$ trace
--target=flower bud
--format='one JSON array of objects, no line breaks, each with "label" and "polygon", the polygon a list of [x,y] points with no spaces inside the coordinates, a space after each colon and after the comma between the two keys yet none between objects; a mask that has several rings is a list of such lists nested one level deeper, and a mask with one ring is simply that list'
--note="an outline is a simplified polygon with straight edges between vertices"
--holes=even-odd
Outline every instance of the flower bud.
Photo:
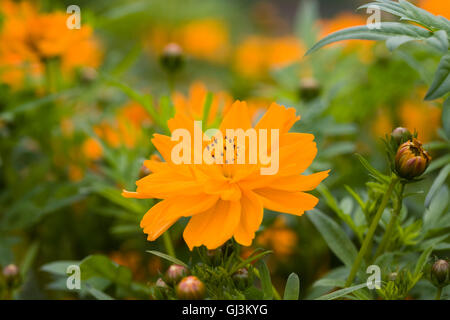
[{"label": "flower bud", "polygon": [[397,145],[399,145],[407,141],[412,139],[412,135],[410,131],[407,129],[402,127],[398,127],[392,131],[391,136],[397,143]]},{"label": "flower bud", "polygon": [[395,168],[396,172],[401,178],[408,179],[412,179],[421,175],[425,171],[429,164],[431,160],[431,156],[423,149],[421,143],[416,139],[411,140],[413,141],[408,141],[402,144],[398,149],[395,159]]},{"label": "flower bud", "polygon": [[176,288],[176,293],[178,298],[184,300],[200,300],[204,298],[205,294],[205,286],[202,281],[201,281],[195,276],[189,276],[182,279]]},{"label": "flower bud", "polygon": [[160,57],[160,62],[162,66],[167,72],[171,73],[175,73],[181,69],[184,63],[184,60],[182,48],[178,44],[174,43],[169,43],[164,49],[162,54]]},{"label": "flower bud", "polygon": [[6,279],[10,279],[14,278],[19,274],[19,270],[17,266],[13,264],[12,264],[5,266],[3,269],[3,274]]},{"label": "flower bud", "polygon": [[162,278],[158,278],[155,284],[156,286],[156,287],[165,289],[169,287],[167,285]]},{"label": "flower bud", "polygon": [[139,179],[143,178],[149,175],[150,173],[151,175],[151,171],[144,165],[142,165],[139,172]]},{"label": "flower bud", "polygon": [[189,272],[187,268],[183,266],[174,264],[167,269],[166,276],[165,278],[166,282],[173,285],[178,283],[181,279],[189,274]]},{"label": "flower bud", "polygon": [[245,268],[241,268],[232,275],[233,280],[236,286],[239,290],[244,290],[251,285],[251,278],[247,269]]},{"label": "flower bud", "polygon": [[445,286],[449,280],[450,276],[450,271],[449,264],[447,261],[440,259],[442,260],[437,260],[433,265],[431,269],[431,273],[432,279],[435,284],[440,287]]},{"label": "flower bud", "polygon": [[398,274],[397,272],[393,272],[388,275],[388,280],[391,281],[395,281],[397,278]]},{"label": "flower bud", "polygon": [[320,84],[316,79],[312,78],[305,78],[301,80],[300,85],[300,94],[301,98],[305,101],[310,101],[316,98],[320,95],[322,89]]}]

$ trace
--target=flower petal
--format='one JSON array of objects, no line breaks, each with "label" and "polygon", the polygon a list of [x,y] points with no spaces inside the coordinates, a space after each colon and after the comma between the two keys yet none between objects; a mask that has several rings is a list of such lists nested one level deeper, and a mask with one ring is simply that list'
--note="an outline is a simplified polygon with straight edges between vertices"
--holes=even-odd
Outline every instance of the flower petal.
[{"label": "flower petal", "polygon": [[210,196],[201,195],[197,196],[183,197],[182,199],[176,198],[167,199],[160,202],[155,205],[146,213],[141,221],[141,227],[148,236],[148,240],[153,241],[157,238],[179,219],[181,217],[191,216],[207,210],[215,205],[218,199],[218,196]]},{"label": "flower petal", "polygon": [[255,232],[259,229],[263,219],[263,208],[262,203],[258,196],[251,191],[244,191],[241,200],[241,212],[240,221],[238,226],[235,231],[234,236],[235,240],[242,245],[246,246],[250,246],[255,236]]},{"label": "flower petal", "polygon": [[232,237],[239,223],[240,218],[241,206],[239,201],[227,201],[219,200],[214,207],[202,213],[194,215],[190,220],[184,231],[183,235],[184,239],[191,250],[197,246],[205,245],[208,249],[213,250],[220,246]]},{"label": "flower petal", "polygon": [[312,195],[307,193],[301,192],[287,192],[270,188],[255,189],[254,192],[258,194],[261,197],[264,207],[270,210],[275,211],[297,215],[299,216],[303,214],[305,211],[313,209],[318,203],[318,199]]},{"label": "flower petal", "polygon": [[306,191],[310,191],[316,188],[324,179],[328,177],[330,170],[327,170],[309,175],[305,176],[306,175],[301,175],[282,177],[278,179],[273,182],[272,188],[289,192]]}]

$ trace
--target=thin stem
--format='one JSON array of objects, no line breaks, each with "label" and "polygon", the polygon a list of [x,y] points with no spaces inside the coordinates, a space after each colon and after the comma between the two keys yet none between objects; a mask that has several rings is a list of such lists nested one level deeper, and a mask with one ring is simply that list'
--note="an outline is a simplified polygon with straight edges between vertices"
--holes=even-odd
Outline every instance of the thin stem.
[{"label": "thin stem", "polygon": [[365,238],[355,261],[353,264],[351,271],[344,287],[349,287],[353,282],[355,278],[363,259],[366,254],[368,249],[371,244],[377,227],[386,206],[387,205],[392,193],[397,182],[397,177],[393,176],[390,183],[387,191],[384,195],[380,205],[378,209],[374,218],[373,219],[367,234]]},{"label": "thin stem", "polygon": [[166,249],[168,254],[173,257],[176,258],[176,256],[172,241],[170,235],[170,234],[168,230],[167,231],[163,233],[163,238]]},{"label": "thin stem", "polygon": [[436,294],[435,300],[440,300],[441,298],[442,291],[442,287],[439,287]]},{"label": "thin stem", "polygon": [[402,208],[404,190],[405,186],[402,182],[400,185],[400,191],[398,197],[397,205],[391,216],[390,220],[380,244],[377,249],[374,258],[374,260],[378,257],[384,252],[385,252],[390,242],[396,222]]}]

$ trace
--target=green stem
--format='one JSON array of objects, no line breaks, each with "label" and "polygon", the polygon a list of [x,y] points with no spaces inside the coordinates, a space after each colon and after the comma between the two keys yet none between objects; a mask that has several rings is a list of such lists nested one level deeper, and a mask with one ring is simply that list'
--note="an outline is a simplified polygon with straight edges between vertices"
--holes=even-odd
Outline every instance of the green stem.
[{"label": "green stem", "polygon": [[395,176],[393,176],[390,183],[387,191],[384,195],[380,205],[378,209],[374,218],[373,219],[367,234],[365,238],[355,261],[353,264],[351,271],[344,287],[349,287],[353,282],[355,278],[363,259],[366,254],[368,249],[372,242],[376,229],[381,218],[385,208],[390,198],[396,184],[398,180]]},{"label": "green stem", "polygon": [[436,294],[435,300],[440,300],[441,298],[442,291],[442,287],[439,287]]},{"label": "green stem", "polygon": [[374,258],[374,260],[378,257],[383,253],[384,253],[389,245],[397,219],[399,215],[402,208],[403,196],[405,186],[402,182],[400,185],[400,191],[398,197],[397,205],[391,216],[390,220],[380,244],[377,249]]},{"label": "green stem", "polygon": [[167,229],[167,231],[163,233],[163,240],[168,254],[173,257],[176,258],[176,256],[172,241],[170,235],[169,231]]}]

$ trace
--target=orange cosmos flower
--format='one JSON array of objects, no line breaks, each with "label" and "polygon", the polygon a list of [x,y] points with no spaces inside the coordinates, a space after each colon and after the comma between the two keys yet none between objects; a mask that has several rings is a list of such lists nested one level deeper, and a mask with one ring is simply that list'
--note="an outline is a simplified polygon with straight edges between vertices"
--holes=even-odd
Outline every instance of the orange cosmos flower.
[{"label": "orange cosmos flower", "polygon": [[[328,175],[329,170],[309,175],[302,175],[316,156],[317,150],[313,134],[289,133],[290,128],[298,119],[294,108],[285,108],[274,103],[256,125],[254,129],[279,130],[279,171],[272,175],[261,175],[260,169],[264,166],[259,162],[252,164],[175,164],[171,156],[173,147],[178,144],[168,136],[155,134],[152,141],[166,162],[147,160],[143,163],[152,173],[136,182],[137,186],[136,192],[123,191],[123,197],[144,199],[151,198],[163,199],[147,212],[140,223],[150,242],[155,240],[181,217],[191,217],[183,233],[184,239],[191,250],[197,246],[205,245],[209,249],[216,249],[232,237],[239,243],[247,247],[251,244],[262,221],[264,208],[300,216],[306,211],[314,208],[318,202],[317,198],[306,192],[312,190]],[[241,129],[246,130],[252,128],[250,116],[245,102],[236,101],[225,116],[220,126],[220,131],[224,133],[228,129]],[[191,132],[195,130],[191,121],[184,122],[172,119],[168,124],[172,133],[179,128],[185,128]],[[204,152],[211,144],[202,146]]]}]

